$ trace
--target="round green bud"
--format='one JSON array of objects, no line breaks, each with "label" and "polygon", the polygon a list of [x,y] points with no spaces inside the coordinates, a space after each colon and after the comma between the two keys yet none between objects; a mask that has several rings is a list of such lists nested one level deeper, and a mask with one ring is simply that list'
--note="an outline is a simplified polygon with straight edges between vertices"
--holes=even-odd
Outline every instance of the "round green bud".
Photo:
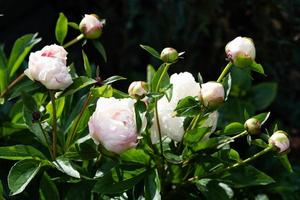
[{"label": "round green bud", "polygon": [[255,118],[251,118],[249,119],[244,123],[244,127],[250,135],[256,135],[260,133],[261,129],[261,125],[260,121]]},{"label": "round green bud", "polygon": [[160,57],[163,62],[167,63],[171,63],[175,62],[178,58],[179,57],[178,54],[177,50],[173,48],[169,47],[165,48],[164,48],[161,53]]}]

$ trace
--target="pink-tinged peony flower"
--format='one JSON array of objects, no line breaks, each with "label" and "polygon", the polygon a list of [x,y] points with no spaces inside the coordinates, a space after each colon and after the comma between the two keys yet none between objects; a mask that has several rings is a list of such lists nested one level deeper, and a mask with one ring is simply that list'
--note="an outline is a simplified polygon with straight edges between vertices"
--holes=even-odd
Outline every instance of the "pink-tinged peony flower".
[{"label": "pink-tinged peony flower", "polygon": [[92,138],[94,139],[95,143],[100,143],[108,150],[115,153],[119,154],[137,145],[137,129],[135,117],[134,106],[135,100],[130,98],[120,99],[116,99],[112,97],[110,98],[99,98],[97,102],[96,110],[90,118],[88,125],[89,125],[89,131]]},{"label": "pink-tinged peony flower", "polygon": [[[255,60],[256,52],[254,44],[251,38],[244,37],[240,37],[240,36],[231,41],[226,45],[225,50],[226,53],[228,58],[233,61],[233,63],[237,65],[239,67],[243,67],[247,62],[247,60]],[[240,57],[240,61],[239,59]]]},{"label": "pink-tinged peony flower", "polygon": [[41,82],[46,88],[53,90],[63,90],[73,83],[71,76],[66,65],[67,53],[63,47],[54,44],[54,45],[45,46],[42,50],[31,53],[29,57],[28,69],[23,72],[32,80]]},{"label": "pink-tinged peony flower", "polygon": [[273,145],[274,146],[278,149],[279,153],[283,153],[288,151],[290,146],[289,137],[288,139],[288,134],[285,132],[280,130],[275,132],[274,132],[270,138],[269,139],[269,145]]},{"label": "pink-tinged peony flower", "polygon": [[[179,101],[180,100],[188,96],[197,96],[200,91],[200,87],[198,83],[194,79],[193,75],[187,72],[177,74],[177,72],[170,77],[170,81],[173,85],[173,89],[171,101],[169,102],[166,97],[161,98],[158,102],[158,113],[161,130],[163,136],[167,136],[175,141],[181,141],[184,133],[184,129],[183,124],[185,117],[176,117],[174,111]],[[159,138],[156,120],[154,120],[151,129],[151,137],[152,143],[157,143]]]},{"label": "pink-tinged peony flower", "polygon": [[86,14],[79,24],[79,28],[86,38],[91,39],[95,39],[101,36],[103,27],[104,24],[99,19],[97,15],[93,14]]},{"label": "pink-tinged peony flower", "polygon": [[225,96],[224,89],[224,88],[222,84],[215,82],[209,82],[202,84],[201,87],[199,99],[201,100],[204,105],[210,109],[214,109],[218,107],[224,100],[224,94]]}]

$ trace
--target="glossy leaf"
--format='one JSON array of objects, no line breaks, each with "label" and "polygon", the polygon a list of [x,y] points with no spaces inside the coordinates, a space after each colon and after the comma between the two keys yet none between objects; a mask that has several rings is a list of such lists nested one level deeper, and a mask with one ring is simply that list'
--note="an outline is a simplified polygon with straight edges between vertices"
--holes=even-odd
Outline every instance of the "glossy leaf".
[{"label": "glossy leaf", "polygon": [[234,135],[240,133],[245,130],[244,125],[238,122],[233,122],[229,124],[224,128],[223,134],[224,133],[226,135]]},{"label": "glossy leaf", "polygon": [[279,159],[281,163],[290,174],[291,172],[292,174],[293,170],[291,163],[290,163],[287,155],[279,155],[278,158]]},{"label": "glossy leaf", "polygon": [[163,88],[170,84],[170,79],[168,73],[163,73],[168,69],[165,69],[169,66],[165,64],[162,64],[159,68],[155,73],[153,76],[150,87],[150,91],[154,92],[158,92],[160,88]]},{"label": "glossy leaf", "polygon": [[264,75],[264,70],[261,64],[259,64],[254,61],[253,61],[250,67],[251,69],[252,70]]},{"label": "glossy leaf", "polygon": [[0,147],[0,159],[15,160],[34,159],[46,159],[46,158],[40,151],[35,148],[31,146],[25,145],[17,145],[13,146],[6,146]]},{"label": "glossy leaf", "polygon": [[11,191],[11,195],[15,195],[20,193],[23,192],[26,187],[35,176],[37,174],[41,167],[41,162],[37,160],[22,160],[18,162],[10,169],[8,176],[8,184],[9,188]]},{"label": "glossy leaf", "polygon": [[197,127],[197,128],[190,130],[185,133],[183,141],[185,145],[190,145],[190,146],[194,145],[194,144],[199,142],[211,129],[212,128],[204,127]]},{"label": "glossy leaf", "polygon": [[108,85],[113,83],[114,82],[121,80],[126,80],[126,78],[121,76],[114,76],[110,77],[103,81],[103,84],[107,84]]},{"label": "glossy leaf", "polygon": [[144,172],[132,178],[124,180],[124,181],[117,182],[113,182],[110,174],[109,173],[100,178],[96,183],[92,191],[97,193],[106,194],[116,194],[124,192],[132,188],[137,184],[146,176],[147,172]]},{"label": "glossy leaf", "polygon": [[94,40],[92,40],[92,43],[97,50],[102,56],[105,62],[107,62],[107,57],[105,49],[100,41]]},{"label": "glossy leaf", "polygon": [[111,97],[113,94],[113,88],[109,85],[102,85],[104,86],[93,88],[91,89],[93,96],[97,98],[102,97]]},{"label": "glossy leaf", "polygon": [[55,32],[56,40],[62,45],[66,36],[67,36],[68,28],[68,20],[62,12],[61,14],[60,12],[59,17],[56,24]]},{"label": "glossy leaf", "polygon": [[84,63],[84,66],[87,77],[91,77],[92,75],[92,73],[90,63],[88,58],[84,51],[82,49],[82,55]]},{"label": "glossy leaf", "polygon": [[58,190],[55,184],[51,179],[51,177],[49,177],[47,173],[44,173],[42,177],[40,182],[39,193],[40,200],[58,200],[60,199]]},{"label": "glossy leaf", "polygon": [[24,60],[25,58],[33,47],[34,46],[41,41],[41,38],[37,38],[38,33],[34,34],[28,34],[21,37],[16,40],[10,54],[7,66],[7,68],[9,71],[9,77],[11,78],[19,68]]},{"label": "glossy leaf", "polygon": [[79,30],[79,25],[77,23],[73,22],[68,22],[68,25],[74,29]]},{"label": "glossy leaf", "polygon": [[199,114],[201,109],[201,105],[199,101],[194,98],[194,97],[189,96],[182,99],[180,100],[177,105],[175,109],[176,114],[177,116],[186,117],[192,117]]},{"label": "glossy leaf", "polygon": [[73,83],[65,90],[64,91],[60,96],[60,97],[65,96],[71,95],[80,90],[81,89],[96,83],[96,81],[95,80],[88,77],[83,76],[79,76],[81,77],[78,77],[74,79],[73,78]]},{"label": "glossy leaf", "polygon": [[261,83],[257,85],[256,85],[251,89],[250,94],[251,101],[255,106],[256,110],[262,110],[268,107],[274,100],[276,96],[277,92],[277,85],[276,83],[266,82],[265,83]]},{"label": "glossy leaf", "polygon": [[149,46],[145,45],[140,45],[140,47],[147,51],[149,53],[153,56],[158,59],[160,59],[160,54],[153,48]]},{"label": "glossy leaf", "polygon": [[72,165],[70,161],[65,158],[61,157],[60,157],[56,159],[53,163],[59,171],[60,171],[72,177],[76,178],[80,178],[80,174]]}]

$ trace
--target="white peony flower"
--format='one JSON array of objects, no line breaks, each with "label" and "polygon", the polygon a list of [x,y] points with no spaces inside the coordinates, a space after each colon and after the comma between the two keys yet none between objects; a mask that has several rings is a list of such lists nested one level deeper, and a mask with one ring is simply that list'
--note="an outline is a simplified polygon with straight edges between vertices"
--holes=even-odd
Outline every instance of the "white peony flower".
[{"label": "white peony flower", "polygon": [[94,139],[95,143],[99,142],[108,150],[119,154],[137,145],[137,128],[136,124],[134,106],[135,100],[130,98],[120,99],[116,99],[112,97],[110,98],[98,98],[96,109],[92,116],[91,116],[88,124],[91,137]]},{"label": "white peony flower", "polygon": [[255,60],[256,52],[254,44],[251,38],[243,37],[240,36],[236,38],[228,43],[225,48],[225,51],[227,55],[227,57],[233,61],[233,63],[235,63],[239,57],[246,58],[253,60]]},{"label": "white peony flower", "polygon": [[269,145],[273,145],[274,146],[278,149],[279,153],[283,153],[287,151],[289,148],[290,144],[289,140],[288,135],[286,132],[282,131],[276,131],[276,132],[272,134],[272,135],[269,139]]},{"label": "white peony flower", "polygon": [[[191,73],[185,72],[177,74],[173,74],[170,78],[170,83],[173,84],[173,92],[172,97],[170,103],[165,96],[158,101],[158,113],[161,131],[163,136],[167,136],[173,140],[177,141],[181,141],[184,133],[184,129],[183,124],[185,117],[176,117],[174,111],[179,101],[180,100],[188,96],[196,96],[199,94],[200,88],[199,84],[195,80]],[[151,137],[152,143],[157,143],[159,138],[156,121],[154,118],[153,124],[151,128]]]},{"label": "white peony flower", "polygon": [[225,97],[224,96],[225,94],[223,85],[219,83],[215,82],[209,82],[202,84],[201,87],[199,99],[202,101],[203,105],[211,109],[215,109],[216,108],[223,102]]},{"label": "white peony flower", "polygon": [[42,50],[31,53],[29,57],[28,69],[24,70],[25,75],[29,77],[32,80],[38,81],[42,83],[46,88],[53,90],[63,90],[73,83],[71,76],[68,71],[66,64],[67,57],[67,53],[63,47],[53,44],[55,45],[45,46]]},{"label": "white peony flower", "polygon": [[79,28],[86,38],[91,39],[95,39],[101,36],[103,27],[103,23],[99,20],[98,16],[94,14],[86,14],[79,24]]}]

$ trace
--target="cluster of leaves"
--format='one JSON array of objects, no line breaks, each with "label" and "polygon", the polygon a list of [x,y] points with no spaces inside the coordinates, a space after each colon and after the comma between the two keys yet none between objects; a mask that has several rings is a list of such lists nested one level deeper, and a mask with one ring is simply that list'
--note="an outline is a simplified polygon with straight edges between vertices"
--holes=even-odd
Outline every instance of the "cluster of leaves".
[{"label": "cluster of leaves", "polygon": [[[25,59],[33,46],[41,40],[34,34],[29,34],[18,39],[15,43],[8,58],[1,47],[0,67],[1,115],[1,138],[7,144],[0,147],[0,159],[17,161],[9,170],[7,178],[0,186],[0,196],[19,195],[20,198],[61,199],[108,199],[112,198],[127,199],[135,199],[143,196],[146,199],[156,199],[159,193],[163,194],[163,199],[178,195],[185,199],[199,199],[199,195],[208,199],[230,199],[235,197],[236,192],[251,187],[271,184],[275,182],[273,178],[251,165],[246,164],[242,167],[229,171],[221,171],[234,164],[243,162],[238,151],[231,147],[232,138],[245,130],[242,123],[251,116],[256,117],[262,124],[268,119],[269,113],[253,114],[266,107],[274,100],[276,86],[270,82],[251,87],[251,80],[241,74],[249,75],[251,71],[241,72],[239,68],[234,67],[232,72],[225,78],[223,83],[226,87],[228,100],[220,110],[224,117],[220,124],[220,128],[209,138],[205,137],[210,131],[210,127],[203,127],[210,111],[203,109],[201,102],[193,97],[186,97],[179,102],[176,108],[177,115],[185,117],[185,134],[182,142],[176,143],[167,139],[158,144],[152,144],[150,137],[150,128],[154,114],[157,101],[165,95],[169,100],[172,96],[172,85],[167,71],[171,64],[165,62],[156,69],[152,65],[148,65],[147,78],[149,89],[147,97],[151,100],[147,108],[143,102],[139,101],[135,104],[136,112],[137,128],[141,129],[141,120],[138,116],[146,111],[148,120],[148,126],[142,134],[137,148],[128,150],[120,155],[116,155],[95,144],[88,135],[87,123],[94,109],[97,98],[102,97],[124,98],[129,95],[112,87],[112,83],[125,78],[118,76],[114,76],[99,82],[99,74],[95,66],[91,65],[86,53],[82,51],[85,75],[77,75],[75,65],[70,65],[73,80],[73,84],[62,92],[57,93],[55,104],[56,111],[58,144],[57,149],[58,155],[55,159],[51,153],[51,138],[53,115],[53,108],[47,90],[38,83],[27,80],[21,80],[14,88],[8,88],[10,83],[15,79],[17,71],[22,65],[26,66]],[[69,21],[64,15],[60,13],[55,32],[57,42],[63,45],[69,26],[78,30],[78,24]],[[261,148],[267,148],[268,132],[255,138],[248,137],[249,144]],[[241,105],[242,114],[241,118],[234,120],[230,117],[226,118],[237,103],[244,102],[246,106]],[[106,54],[102,45],[98,40],[91,41],[106,61]],[[141,46],[155,57],[159,59],[159,53],[150,46]],[[286,156],[279,156],[279,159],[290,172],[291,167]],[[30,182],[38,185],[38,190],[35,195],[31,193]],[[238,87],[245,84],[249,93]],[[261,98],[266,92],[272,94],[265,98]],[[199,73],[199,84],[203,82]],[[194,128],[189,128],[190,124],[194,124]]]}]

